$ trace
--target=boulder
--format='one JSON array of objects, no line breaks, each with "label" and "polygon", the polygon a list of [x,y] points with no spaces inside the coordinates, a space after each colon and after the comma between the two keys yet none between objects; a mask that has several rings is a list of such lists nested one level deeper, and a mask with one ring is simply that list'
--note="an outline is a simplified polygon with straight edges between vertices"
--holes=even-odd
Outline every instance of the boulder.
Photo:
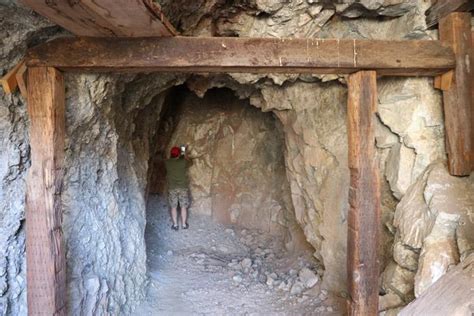
[{"label": "boulder", "polygon": [[459,256],[455,236],[455,232],[459,222],[460,215],[440,212],[437,217],[433,228],[431,232],[424,241],[419,261],[419,266],[415,278],[415,296],[418,297],[428,288],[447,272],[450,267],[456,265],[459,261]]}]

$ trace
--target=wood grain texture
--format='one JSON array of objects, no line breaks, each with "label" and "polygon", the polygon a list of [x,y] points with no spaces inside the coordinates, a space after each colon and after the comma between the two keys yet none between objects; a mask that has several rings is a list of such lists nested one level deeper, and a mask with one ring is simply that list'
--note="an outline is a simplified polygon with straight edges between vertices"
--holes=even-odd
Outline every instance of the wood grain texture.
[{"label": "wood grain texture", "polygon": [[442,74],[455,67],[454,56],[451,49],[436,41],[400,41],[317,39],[222,38],[163,37],[159,38],[59,38],[31,49],[28,53],[27,66],[45,66],[54,67],[64,70],[95,71],[132,71],[203,72],[302,73],[326,73],[347,74],[363,69],[374,69],[381,75],[409,76]]},{"label": "wood grain texture", "polygon": [[74,1],[58,0],[21,0],[24,4],[28,6],[38,13],[76,35],[81,36],[104,37],[104,36],[131,37],[168,36],[173,35],[162,22],[144,3],[143,0],[78,0]]},{"label": "wood grain texture", "polygon": [[375,113],[377,109],[377,95],[376,72],[372,71],[361,71],[349,76],[348,83],[348,133],[350,177],[348,225],[348,257],[347,261],[348,279],[350,297],[348,309],[349,315],[360,315],[369,316],[378,314],[379,270],[378,253],[381,223],[380,206],[380,187],[379,174],[376,160],[375,139]]},{"label": "wood grain texture", "polygon": [[26,213],[26,246],[27,268],[27,291],[28,311],[29,315],[66,315],[66,269],[64,244],[61,227],[62,217],[60,196],[63,173],[64,143],[65,131],[65,90],[62,74],[54,68],[30,68],[28,72],[28,110],[30,125],[31,166],[28,173],[27,182]]},{"label": "wood grain texture", "polygon": [[5,93],[10,94],[16,91],[18,84],[17,80],[16,75],[19,70],[24,63],[23,59],[22,61],[21,61],[17,64],[6,74],[0,79],[0,84],[1,84],[3,88]]},{"label": "wood grain texture", "polygon": [[448,90],[443,91],[446,138],[446,148],[448,156],[448,164],[451,175],[463,176],[468,175],[474,168],[474,157],[473,120],[472,87],[472,66],[474,63],[474,56],[472,50],[471,27],[471,15],[468,13],[460,13],[456,12],[449,15],[441,20],[439,26],[440,40],[453,48],[456,58],[456,67],[452,84]]},{"label": "wood grain texture", "polygon": [[435,316],[458,315],[474,315],[474,253],[457,266],[451,269],[428,289],[418,298],[412,302],[400,312],[399,316],[411,316],[426,315]]},{"label": "wood grain texture", "polygon": [[19,68],[18,71],[15,76],[20,91],[22,95],[25,99],[26,100],[28,96],[27,91],[27,68],[24,62],[23,62]]},{"label": "wood grain texture", "polygon": [[428,27],[432,27],[439,23],[439,20],[449,15],[450,13],[457,12],[469,11],[474,9],[474,1],[470,0],[439,0],[435,1],[432,1],[432,5],[426,12],[426,22]]}]

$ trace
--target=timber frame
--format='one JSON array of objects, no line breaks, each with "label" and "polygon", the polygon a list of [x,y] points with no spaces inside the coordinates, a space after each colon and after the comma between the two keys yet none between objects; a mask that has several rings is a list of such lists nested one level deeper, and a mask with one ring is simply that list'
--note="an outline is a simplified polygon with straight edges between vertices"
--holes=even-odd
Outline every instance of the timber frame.
[{"label": "timber frame", "polygon": [[[93,29],[102,37],[60,38],[31,49],[28,53],[25,62],[27,69],[19,65],[22,91],[26,93],[30,118],[30,138],[32,163],[27,180],[26,224],[28,309],[30,315],[66,315],[65,249],[62,233],[62,213],[60,199],[64,151],[65,125],[65,92],[62,71],[96,72],[104,71],[113,72],[198,72],[215,73],[232,72],[342,74],[348,75],[348,124],[350,183],[348,229],[348,258],[347,263],[349,291],[348,310],[350,315],[378,315],[378,285],[379,267],[377,254],[380,222],[380,195],[378,166],[375,157],[375,141],[374,128],[377,103],[377,76],[437,76],[437,85],[443,89],[449,169],[452,175],[468,175],[474,168],[474,117],[472,99],[473,84],[472,71],[469,67],[474,64],[471,37],[470,13],[452,13],[440,20],[441,41],[382,41],[372,40],[203,38],[173,37],[174,33],[162,18],[164,25],[156,24],[156,32],[172,37],[110,37],[126,30],[117,25],[110,25],[99,14],[94,22],[101,23],[99,28],[88,24],[91,20],[82,20],[78,33]],[[58,24],[69,26],[71,19],[67,16],[57,15]],[[80,8],[79,13],[89,12],[91,4]],[[41,5],[33,0],[23,0],[31,6]],[[152,1],[145,0],[148,8]],[[41,6],[38,10],[50,10]]]}]

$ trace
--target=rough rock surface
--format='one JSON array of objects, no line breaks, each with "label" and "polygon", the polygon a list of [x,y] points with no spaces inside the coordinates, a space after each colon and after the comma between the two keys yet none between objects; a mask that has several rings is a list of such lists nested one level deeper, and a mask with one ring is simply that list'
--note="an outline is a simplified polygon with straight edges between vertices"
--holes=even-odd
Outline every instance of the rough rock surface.
[{"label": "rough rock surface", "polygon": [[132,308],[143,298],[146,282],[146,256],[144,240],[147,172],[152,140],[157,130],[157,124],[164,99],[164,91],[178,82],[173,75],[157,76],[118,77],[88,75],[72,75],[67,78],[67,125],[66,165],[62,198],[64,213],[63,227],[67,244],[68,283],[69,287],[69,309],[72,314],[130,313]]},{"label": "rough rock surface", "polygon": [[[398,267],[389,267],[384,271],[382,284],[387,293],[396,293],[403,301],[408,302],[412,299],[414,295],[419,296],[454,265],[471,253],[474,248],[474,240],[473,236],[474,222],[472,215],[474,208],[474,174],[469,177],[460,178],[449,175],[446,165],[441,162],[435,162],[429,166],[419,179],[413,184],[397,206],[394,219],[394,225],[397,229],[393,251],[393,257]],[[408,272],[412,272],[410,278],[400,278]],[[410,291],[401,291],[400,287],[410,289]],[[398,284],[394,291],[393,284]]]}]

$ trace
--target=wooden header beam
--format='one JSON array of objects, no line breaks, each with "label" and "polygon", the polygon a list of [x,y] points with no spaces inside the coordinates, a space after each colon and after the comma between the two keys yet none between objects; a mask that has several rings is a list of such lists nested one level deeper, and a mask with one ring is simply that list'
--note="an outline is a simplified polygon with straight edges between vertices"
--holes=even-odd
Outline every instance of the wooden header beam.
[{"label": "wooden header beam", "polygon": [[435,76],[455,68],[455,59],[452,49],[438,41],[415,40],[405,41],[334,39],[288,39],[217,37],[202,38],[184,37],[161,37],[159,38],[59,38],[31,49],[27,56],[27,66],[47,66],[69,71],[94,71],[149,72],[153,71],[168,72],[209,72],[213,73],[234,72],[257,73],[295,73],[348,74],[361,70],[376,70],[378,75],[403,76]]}]

